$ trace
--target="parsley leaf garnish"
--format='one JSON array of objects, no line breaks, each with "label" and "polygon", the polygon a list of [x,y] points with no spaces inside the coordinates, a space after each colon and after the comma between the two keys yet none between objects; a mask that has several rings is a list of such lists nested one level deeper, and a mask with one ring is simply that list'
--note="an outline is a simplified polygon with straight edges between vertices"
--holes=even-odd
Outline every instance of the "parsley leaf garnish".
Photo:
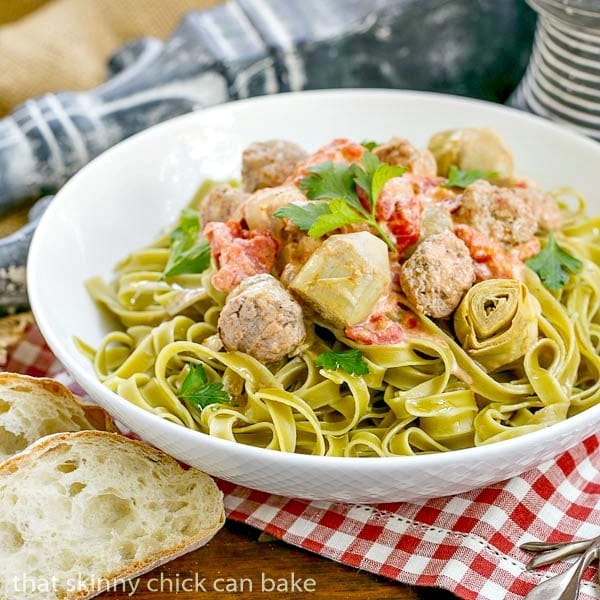
[{"label": "parsley leaf garnish", "polygon": [[449,170],[448,179],[441,187],[450,188],[452,187],[465,188],[480,179],[492,179],[498,177],[498,172],[485,172],[477,169],[467,170],[460,170],[456,165],[452,165]]},{"label": "parsley leaf garnish", "polygon": [[365,148],[370,152],[375,148],[379,146],[380,144],[374,141],[371,141],[365,140],[361,142],[361,145]]},{"label": "parsley leaf garnish", "polygon": [[304,205],[300,205],[292,203],[280,208],[273,213],[274,216],[280,218],[287,218],[299,228],[304,231],[308,231],[316,220],[323,215],[330,214],[329,203],[325,201],[314,201]]},{"label": "parsley leaf garnish", "polygon": [[376,169],[373,174],[371,184],[371,192],[372,198],[376,200],[379,196],[386,182],[390,179],[401,176],[407,171],[406,167],[391,165],[382,162]]},{"label": "parsley leaf garnish", "polygon": [[366,194],[368,198],[371,210],[374,211],[374,205],[372,191],[372,183],[374,175],[381,163],[376,155],[375,155],[369,151],[365,151],[361,159],[361,169],[357,165],[355,168],[354,181]]},{"label": "parsley leaf garnish", "polygon": [[[300,229],[307,231],[310,237],[318,238],[338,228],[354,223],[363,222],[374,228],[392,251],[396,250],[395,244],[375,218],[376,203],[383,187],[389,179],[403,175],[407,169],[383,163],[371,152],[365,151],[360,164],[341,164],[327,161],[309,168],[309,174],[301,180],[300,187],[313,202],[306,205],[296,205],[290,204],[277,210],[274,215],[279,218],[287,218]],[[366,208],[357,195],[356,186],[362,189],[366,198]]]},{"label": "parsley leaf garnish", "polygon": [[308,235],[316,240],[329,232],[349,224],[364,221],[363,216],[354,209],[342,198],[336,198],[325,204],[328,212],[319,216],[312,224],[308,230]]},{"label": "parsley leaf garnish", "polygon": [[363,155],[361,163],[363,168],[356,168],[355,182],[366,194],[370,204],[371,213],[374,217],[377,200],[384,186],[387,181],[395,177],[401,177],[408,169],[403,166],[392,165],[380,162],[377,156],[372,153],[367,151]]},{"label": "parsley leaf garnish", "polygon": [[209,383],[202,363],[194,366],[191,366],[189,371],[181,385],[179,396],[189,402],[196,408],[200,410],[211,404],[230,402],[230,396],[223,388],[223,384],[219,382]]},{"label": "parsley leaf garnish", "polygon": [[206,240],[196,243],[200,229],[199,217],[195,211],[190,209],[183,209],[178,226],[170,233],[171,246],[168,260],[162,275],[163,278],[186,273],[201,273],[210,265],[210,245]]},{"label": "parsley leaf garnish", "polygon": [[335,163],[331,161],[327,161],[313,166],[308,169],[309,174],[300,181],[300,189],[306,192],[306,196],[311,200],[320,199],[331,199],[341,197],[347,198],[352,201],[359,202],[355,191],[354,180],[354,169],[351,165]]},{"label": "parsley leaf garnish", "polygon": [[210,245],[205,239],[197,245],[177,257],[170,268],[168,263],[162,276],[167,277],[188,273],[200,273],[208,268],[210,261]]},{"label": "parsley leaf garnish", "polygon": [[320,354],[316,359],[315,364],[330,370],[334,370],[341,369],[352,375],[365,375],[369,373],[369,368],[367,363],[359,350],[355,349],[340,351],[332,351]]},{"label": "parsley leaf garnish", "polygon": [[525,261],[527,266],[537,273],[545,287],[552,291],[556,291],[566,284],[571,274],[578,274],[582,269],[583,265],[582,261],[574,257],[560,247],[551,231],[542,250],[535,256]]}]

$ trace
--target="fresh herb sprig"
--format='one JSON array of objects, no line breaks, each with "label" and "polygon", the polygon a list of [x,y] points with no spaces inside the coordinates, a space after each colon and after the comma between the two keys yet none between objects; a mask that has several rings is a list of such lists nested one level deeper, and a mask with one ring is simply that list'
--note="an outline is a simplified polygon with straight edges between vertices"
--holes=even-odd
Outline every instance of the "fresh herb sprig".
[{"label": "fresh herb sprig", "polygon": [[583,267],[583,262],[570,254],[559,246],[552,232],[550,232],[543,248],[537,255],[525,261],[526,265],[537,273],[545,287],[552,291],[556,291],[563,287],[569,279],[571,274],[575,274],[580,273]]},{"label": "fresh herb sprig", "polygon": [[210,244],[205,240],[196,243],[200,229],[200,223],[198,215],[193,209],[183,209],[178,225],[170,234],[171,245],[168,260],[162,275],[163,278],[188,273],[201,273],[210,265]]},{"label": "fresh herb sprig", "polygon": [[371,140],[362,140],[361,145],[369,151],[371,152],[377,147],[380,145],[379,143]]},{"label": "fresh herb sprig", "polygon": [[179,392],[179,396],[189,402],[196,408],[200,410],[211,404],[230,402],[230,395],[223,389],[223,384],[219,382],[209,383],[206,374],[205,369],[201,363],[196,365],[190,365],[190,369],[183,381]]},{"label": "fresh herb sprig", "polygon": [[350,349],[341,351],[332,351],[320,354],[316,359],[315,364],[329,370],[335,370],[340,369],[352,375],[358,376],[370,374],[368,365],[360,351],[356,349]]},{"label": "fresh herb sprig", "polygon": [[349,204],[342,198],[334,198],[325,204],[327,212],[319,216],[308,229],[308,235],[313,238],[317,239],[330,232],[350,224],[364,221],[365,219],[360,212]]},{"label": "fresh herb sprig", "polygon": [[355,183],[356,169],[354,164],[336,163],[330,160],[314,165],[308,168],[308,175],[301,179],[300,184],[300,189],[304,191],[309,199],[314,200],[328,200],[341,197],[345,198],[354,205],[360,203],[355,190]]},{"label": "fresh herb sprig", "polygon": [[[353,223],[365,223],[375,229],[392,251],[397,250],[394,242],[375,218],[376,204],[384,185],[390,178],[402,176],[406,171],[405,167],[395,166],[380,162],[378,158],[367,150],[363,155],[361,164],[342,164],[326,161],[308,169],[309,174],[300,181],[300,187],[313,202],[303,205],[290,204],[277,210],[273,216],[288,219],[311,237],[317,239],[330,232]],[[357,186],[362,189],[368,207],[364,207],[357,192]]]},{"label": "fresh herb sprig", "polygon": [[456,187],[464,189],[479,179],[493,179],[498,177],[498,172],[487,172],[476,169],[464,170],[459,169],[456,165],[452,165],[449,170],[448,179],[441,187],[448,188]]}]

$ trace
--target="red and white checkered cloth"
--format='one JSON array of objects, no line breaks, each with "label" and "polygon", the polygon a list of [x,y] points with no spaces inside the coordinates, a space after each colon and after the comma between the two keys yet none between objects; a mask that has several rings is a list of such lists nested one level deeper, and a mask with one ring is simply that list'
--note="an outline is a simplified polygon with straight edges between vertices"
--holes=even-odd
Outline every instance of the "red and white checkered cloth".
[{"label": "red and white checkered cloth", "polygon": [[[442,587],[467,600],[519,600],[541,581],[568,568],[565,562],[532,572],[525,571],[525,563],[530,557],[518,549],[519,544],[529,540],[567,541],[600,535],[600,437],[593,436],[556,459],[523,475],[493,486],[460,495],[415,503],[369,505],[307,501],[276,496],[220,481],[229,518],[249,524],[285,541],[339,562],[410,584]],[[36,376],[52,376],[81,393],[50,352],[36,327],[31,326],[10,352],[4,369]],[[581,588],[580,600],[600,599],[600,591],[595,567],[586,572]]]}]

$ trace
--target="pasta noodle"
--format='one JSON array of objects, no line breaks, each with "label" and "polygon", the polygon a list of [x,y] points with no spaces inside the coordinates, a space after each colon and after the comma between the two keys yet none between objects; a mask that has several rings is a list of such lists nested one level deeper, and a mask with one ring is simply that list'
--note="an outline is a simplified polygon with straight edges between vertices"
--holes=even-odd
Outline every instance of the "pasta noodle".
[{"label": "pasta noodle", "polygon": [[[533,271],[526,269],[523,281],[492,279],[473,286],[454,316],[454,336],[451,323],[417,313],[420,325],[396,343],[365,344],[348,338],[342,330],[316,317],[306,319],[306,339],[293,356],[267,366],[243,351],[223,351],[216,342],[217,323],[227,295],[213,287],[212,278],[218,268],[214,260],[203,273],[163,276],[170,252],[168,235],[142,250],[136,250],[117,266],[115,283],[110,286],[97,277],[86,283],[90,295],[118,318],[124,330],[110,332],[95,351],[80,341],[80,348],[92,358],[96,374],[106,386],[128,401],[164,419],[192,429],[235,442],[283,451],[328,456],[394,456],[447,451],[500,441],[543,428],[585,410],[600,400],[600,218],[586,218],[583,200],[575,211],[564,210],[566,220],[556,237],[562,247],[583,261],[583,269],[555,293],[545,288]],[[222,382],[232,400],[199,408],[180,396],[181,385],[193,366],[202,364],[209,383]],[[316,366],[317,357],[325,352],[350,348],[358,349],[368,364],[369,374],[357,375]]]}]

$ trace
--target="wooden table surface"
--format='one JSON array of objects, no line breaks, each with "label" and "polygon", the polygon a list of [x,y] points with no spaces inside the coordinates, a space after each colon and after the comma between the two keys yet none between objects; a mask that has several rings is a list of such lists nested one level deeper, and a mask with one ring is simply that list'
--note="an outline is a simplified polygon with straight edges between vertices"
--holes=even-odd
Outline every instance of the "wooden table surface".
[{"label": "wooden table surface", "polygon": [[256,529],[228,520],[225,527],[204,547],[167,564],[138,579],[119,585],[117,589],[98,596],[102,600],[124,600],[131,598],[138,600],[179,600],[216,599],[236,596],[245,600],[265,600],[269,598],[309,598],[313,600],[340,600],[348,598],[363,600],[455,600],[455,596],[441,589],[411,587],[343,565],[276,540],[266,539]]}]

